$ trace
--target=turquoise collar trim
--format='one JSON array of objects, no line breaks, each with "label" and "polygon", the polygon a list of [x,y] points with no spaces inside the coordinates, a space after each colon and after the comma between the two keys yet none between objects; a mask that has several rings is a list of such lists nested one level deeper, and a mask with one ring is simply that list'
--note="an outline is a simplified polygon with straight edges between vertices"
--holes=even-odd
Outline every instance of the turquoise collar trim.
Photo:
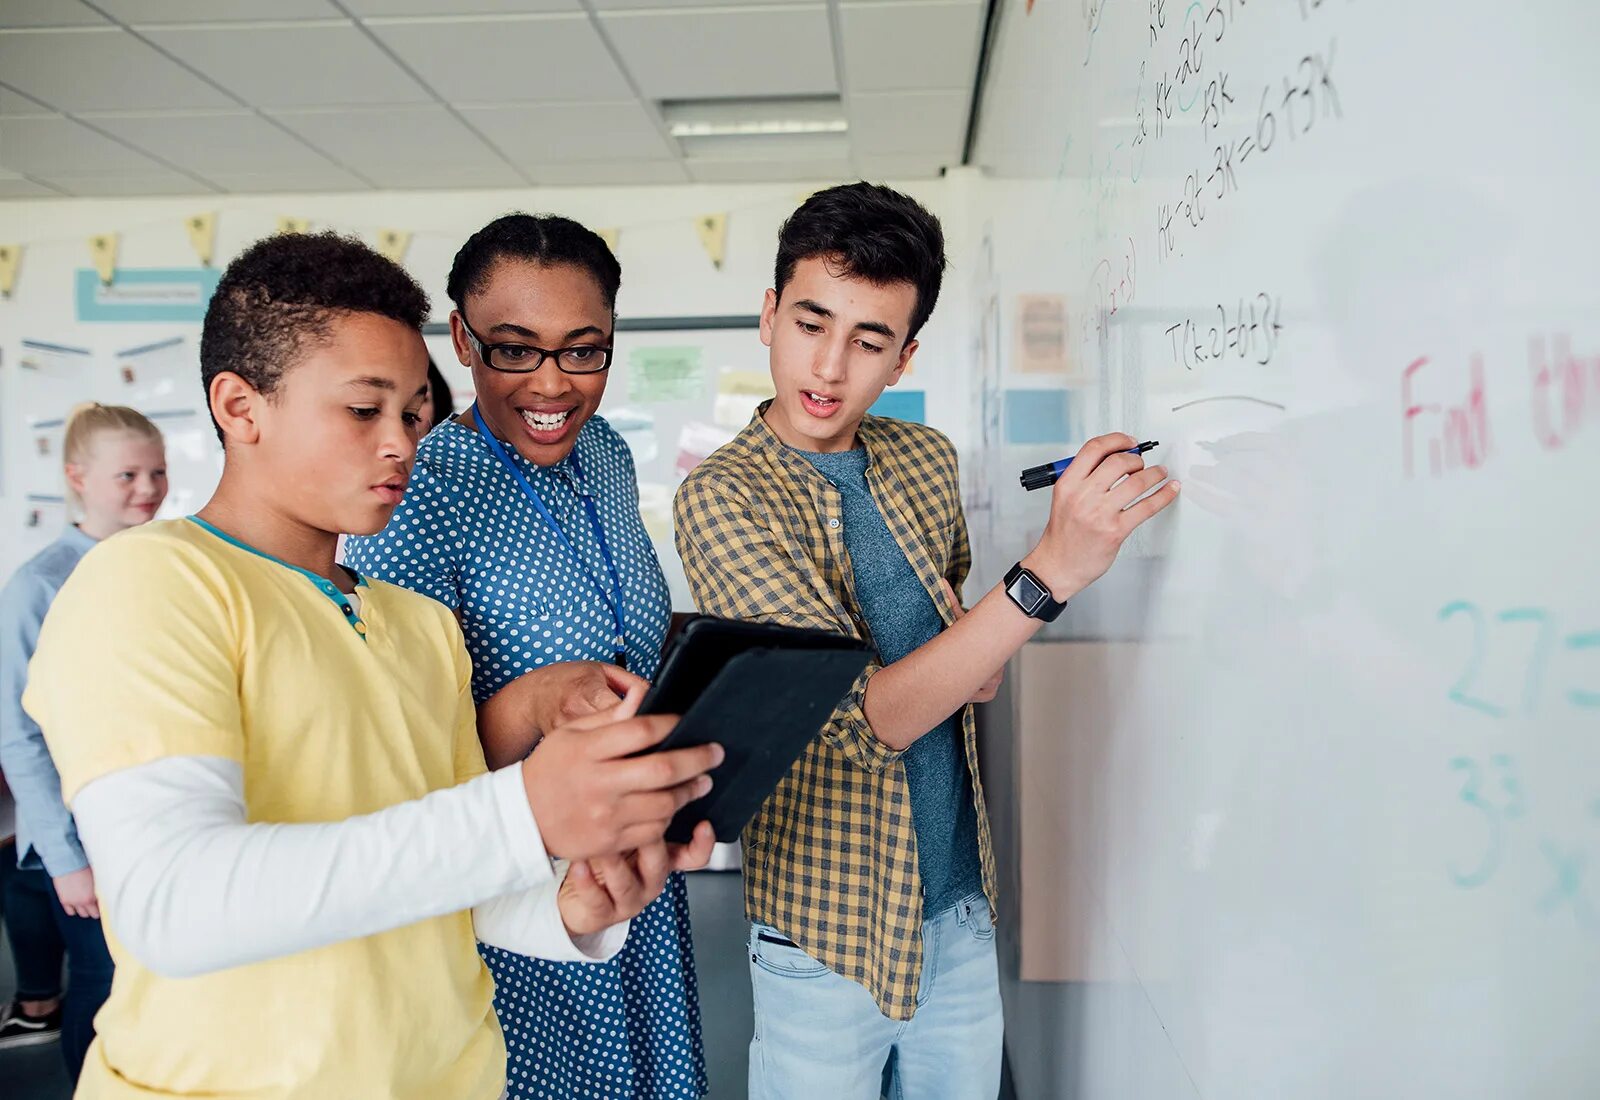
[{"label": "turquoise collar trim", "polygon": [[[339,609],[349,625],[365,640],[367,626],[346,595],[330,580],[264,552],[228,534],[196,515],[187,516],[187,520],[230,545],[299,574],[310,582]],[[354,573],[358,588],[368,587],[366,578]]]}]

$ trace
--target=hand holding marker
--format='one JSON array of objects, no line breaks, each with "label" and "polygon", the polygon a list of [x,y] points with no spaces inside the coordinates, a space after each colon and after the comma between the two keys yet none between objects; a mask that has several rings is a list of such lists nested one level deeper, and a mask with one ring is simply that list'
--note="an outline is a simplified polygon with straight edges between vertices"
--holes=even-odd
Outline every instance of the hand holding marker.
[{"label": "hand holding marker", "polygon": [[[1020,477],[1022,487],[1029,491],[1053,486],[1075,459],[1067,458],[1055,462],[1034,467],[1024,470]],[[1146,441],[1123,453],[1142,455],[1158,446],[1160,441]]]}]

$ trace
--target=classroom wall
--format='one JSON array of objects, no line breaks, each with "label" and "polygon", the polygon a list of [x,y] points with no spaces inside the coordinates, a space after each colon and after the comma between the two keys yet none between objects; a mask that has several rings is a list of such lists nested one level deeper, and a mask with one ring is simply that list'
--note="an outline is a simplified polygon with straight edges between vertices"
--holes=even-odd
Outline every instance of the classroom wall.
[{"label": "classroom wall", "polygon": [[[594,227],[620,229],[619,257],[625,271],[618,312],[629,317],[756,314],[770,280],[776,237],[783,218],[820,183],[578,188],[459,192],[408,192],[250,196],[201,196],[127,200],[73,199],[0,202],[0,242],[21,242],[25,249],[12,298],[0,300],[0,572],[8,572],[45,540],[43,531],[26,529],[29,492],[58,491],[57,484],[40,486],[17,360],[23,339],[90,348],[102,373],[115,374],[117,352],[181,335],[198,347],[199,324],[78,322],[75,317],[74,272],[91,265],[87,237],[104,232],[120,233],[120,268],[195,267],[184,218],[207,211],[218,211],[216,263],[219,267],[254,239],[274,232],[281,215],[310,219],[312,229],[332,228],[376,241],[380,229],[399,228],[414,233],[404,263],[432,296],[435,321],[448,318],[445,280],[453,254],[469,234],[494,217],[511,210],[562,213]],[[912,377],[901,385],[926,390],[928,419],[966,449],[971,392],[964,284],[969,263],[970,211],[979,181],[957,173],[955,178],[894,185],[914,195],[947,222],[952,266],[941,305],[924,334]],[[727,253],[720,271],[711,264],[696,235],[693,217],[714,211],[729,214]],[[210,486],[174,485],[174,505],[195,507]],[[459,392],[468,392],[467,374],[455,363],[441,362]],[[750,366],[765,368],[766,351],[750,332]],[[203,412],[196,376],[193,403]],[[83,395],[104,400],[105,387]]]}]

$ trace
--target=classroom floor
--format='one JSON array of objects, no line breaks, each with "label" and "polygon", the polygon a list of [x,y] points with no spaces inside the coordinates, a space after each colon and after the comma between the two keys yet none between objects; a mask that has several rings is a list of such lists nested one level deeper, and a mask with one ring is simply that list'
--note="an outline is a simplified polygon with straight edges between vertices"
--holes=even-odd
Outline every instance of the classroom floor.
[{"label": "classroom floor", "polygon": [[[735,872],[703,872],[689,876],[689,893],[695,942],[711,1100],[739,1100],[746,1096],[747,1047],[753,1021],[746,954],[746,926],[742,917],[741,876]],[[7,1100],[67,1100],[70,1094],[57,1045],[0,1052],[0,1094]],[[0,997],[8,1003],[14,991],[14,976],[9,949],[0,950]]]}]

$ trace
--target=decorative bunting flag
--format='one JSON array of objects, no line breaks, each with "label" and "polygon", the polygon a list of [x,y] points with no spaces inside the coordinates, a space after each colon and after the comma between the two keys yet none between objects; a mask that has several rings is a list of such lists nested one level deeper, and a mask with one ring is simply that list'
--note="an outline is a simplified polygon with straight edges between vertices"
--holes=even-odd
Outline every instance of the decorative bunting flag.
[{"label": "decorative bunting flag", "polygon": [[720,270],[724,261],[727,231],[727,214],[708,214],[699,216],[696,220],[696,229],[702,244],[715,267]]},{"label": "decorative bunting flag", "polygon": [[99,234],[89,238],[89,247],[94,261],[94,265],[100,277],[102,284],[109,286],[113,282],[118,248],[118,234]]},{"label": "decorative bunting flag", "polygon": [[186,225],[192,246],[201,264],[207,267],[212,266],[214,257],[215,232],[217,216],[215,211],[193,215],[186,219]]},{"label": "decorative bunting flag", "polygon": [[19,243],[18,244],[0,245],[0,297],[9,297],[13,291],[20,262],[22,247]]},{"label": "decorative bunting flag", "polygon": [[397,264],[402,263],[412,237],[412,232],[396,229],[384,229],[379,232],[378,239],[378,249],[381,254]]}]

